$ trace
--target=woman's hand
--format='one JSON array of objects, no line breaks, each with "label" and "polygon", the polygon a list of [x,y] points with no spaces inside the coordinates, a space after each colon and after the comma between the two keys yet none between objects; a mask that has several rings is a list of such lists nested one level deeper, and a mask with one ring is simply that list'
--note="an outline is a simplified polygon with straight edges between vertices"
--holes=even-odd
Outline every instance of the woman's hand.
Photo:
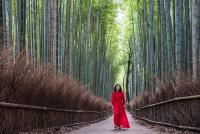
[{"label": "woman's hand", "polygon": [[125,110],[127,106],[126,105],[125,103],[124,106]]}]

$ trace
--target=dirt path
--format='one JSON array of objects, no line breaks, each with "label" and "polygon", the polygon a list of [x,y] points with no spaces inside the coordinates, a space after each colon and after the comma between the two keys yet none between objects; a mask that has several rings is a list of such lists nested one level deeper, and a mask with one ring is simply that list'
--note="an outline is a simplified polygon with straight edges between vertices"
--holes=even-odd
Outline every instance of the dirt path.
[{"label": "dirt path", "polygon": [[72,134],[159,134],[159,133],[151,129],[147,128],[146,127],[139,124],[135,121],[129,112],[126,112],[128,117],[128,118],[131,128],[127,129],[114,129],[113,124],[113,116],[110,117],[103,121],[96,123],[90,125],[71,132],[69,133]]}]

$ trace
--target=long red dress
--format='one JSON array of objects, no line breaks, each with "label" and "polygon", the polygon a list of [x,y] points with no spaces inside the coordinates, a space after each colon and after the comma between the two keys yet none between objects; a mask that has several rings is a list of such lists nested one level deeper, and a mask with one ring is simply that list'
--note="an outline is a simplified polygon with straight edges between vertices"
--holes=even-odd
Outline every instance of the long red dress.
[{"label": "long red dress", "polygon": [[118,91],[112,93],[112,101],[114,116],[114,125],[115,125],[121,128],[130,128],[130,127],[127,117],[124,106],[125,102],[125,100],[123,92],[116,92]]}]

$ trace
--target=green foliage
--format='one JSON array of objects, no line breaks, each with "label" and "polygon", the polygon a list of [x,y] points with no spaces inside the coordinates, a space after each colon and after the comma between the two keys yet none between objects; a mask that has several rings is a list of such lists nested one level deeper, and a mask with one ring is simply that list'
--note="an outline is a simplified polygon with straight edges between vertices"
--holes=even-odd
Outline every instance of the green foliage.
[{"label": "green foliage", "polygon": [[[23,44],[27,55],[27,60],[33,60],[35,67],[45,64],[52,64],[54,67],[54,71],[61,75],[65,75],[66,74],[78,80],[86,86],[97,95],[109,100],[114,82],[119,71],[118,40],[119,29],[115,21],[116,15],[117,5],[114,0],[70,0],[72,1],[64,0],[50,0],[52,1],[44,0],[26,0],[26,4],[21,7],[18,6],[20,1],[7,0],[6,2],[7,8],[4,10],[8,13],[5,17],[6,24],[5,26],[6,32],[5,39],[8,46],[13,46],[13,52],[14,56],[22,50],[17,49]],[[25,12],[25,25],[19,26],[23,21],[20,17]],[[25,45],[19,37],[24,34]],[[20,31],[21,28],[25,28],[25,32]]]}]

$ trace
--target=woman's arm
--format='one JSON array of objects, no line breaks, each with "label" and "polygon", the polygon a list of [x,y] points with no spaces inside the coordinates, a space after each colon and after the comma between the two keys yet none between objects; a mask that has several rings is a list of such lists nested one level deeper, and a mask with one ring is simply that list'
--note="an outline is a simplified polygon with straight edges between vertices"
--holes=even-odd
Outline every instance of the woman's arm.
[{"label": "woman's arm", "polygon": [[122,100],[123,104],[126,104],[125,97],[124,98],[124,93],[122,91]]},{"label": "woman's arm", "polygon": [[125,97],[123,91],[122,93],[122,97],[123,95],[122,99],[124,107],[125,109],[126,107],[126,102]]}]

